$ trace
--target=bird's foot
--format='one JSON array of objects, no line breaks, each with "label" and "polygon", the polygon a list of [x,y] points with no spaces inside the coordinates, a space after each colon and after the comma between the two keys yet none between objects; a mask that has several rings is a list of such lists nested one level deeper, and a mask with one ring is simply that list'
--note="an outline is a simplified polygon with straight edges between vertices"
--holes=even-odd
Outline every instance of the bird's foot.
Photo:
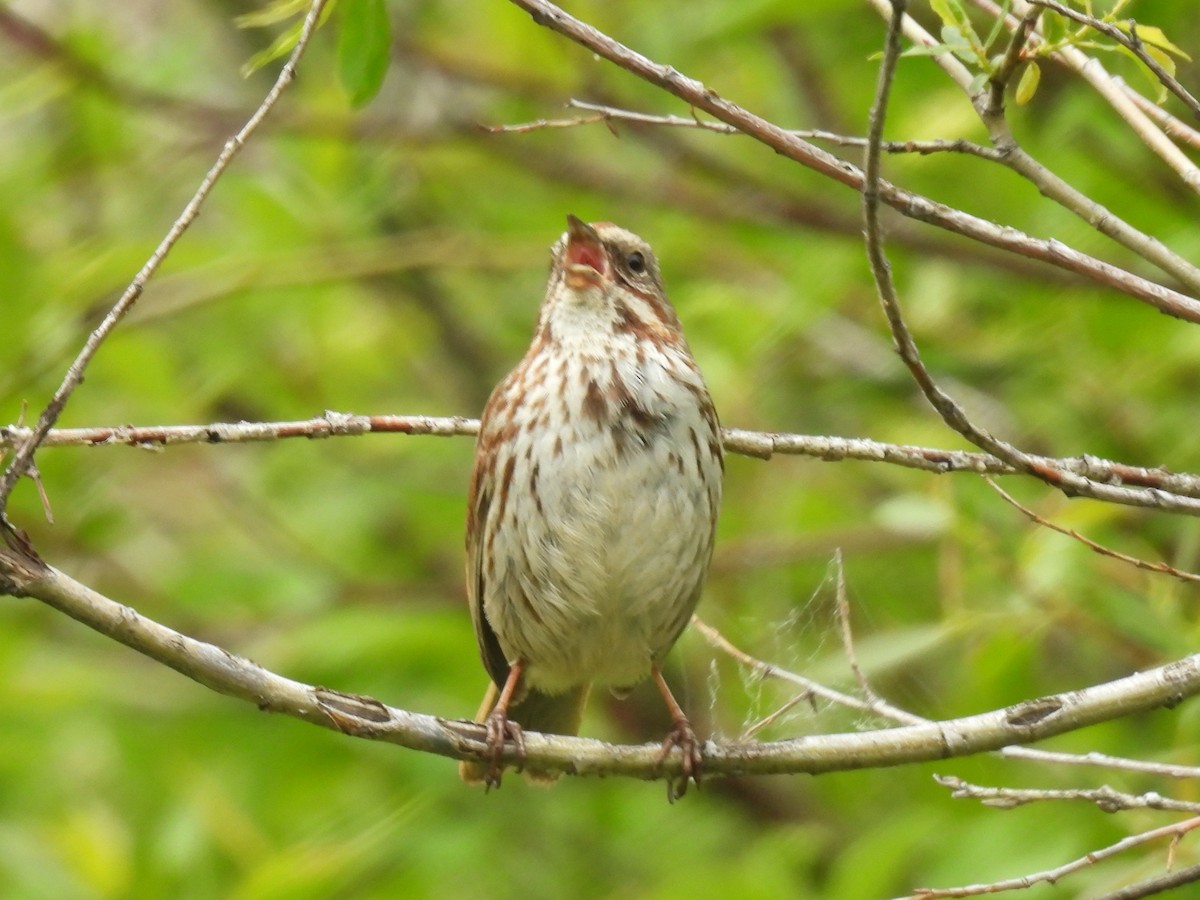
[{"label": "bird's foot", "polygon": [[485,723],[486,733],[486,758],[489,764],[483,778],[486,789],[500,786],[504,767],[503,757],[507,741],[512,740],[518,771],[523,767],[526,751],[522,728],[517,722],[509,720],[506,711],[496,707],[488,716]]},{"label": "bird's foot", "polygon": [[670,756],[673,749],[678,747],[682,755],[680,776],[668,780],[668,799],[672,803],[686,794],[689,781],[694,782],[699,789],[703,764],[702,746],[686,717],[675,719],[672,729],[667,735],[663,743],[658,762],[660,768]]}]

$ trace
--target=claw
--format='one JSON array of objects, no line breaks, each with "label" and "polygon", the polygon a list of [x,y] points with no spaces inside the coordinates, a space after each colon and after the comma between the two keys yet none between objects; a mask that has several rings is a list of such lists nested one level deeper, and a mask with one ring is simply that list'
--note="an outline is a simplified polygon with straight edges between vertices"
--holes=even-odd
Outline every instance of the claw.
[{"label": "claw", "polygon": [[687,718],[676,719],[673,727],[664,740],[657,764],[660,768],[670,756],[673,749],[678,747],[682,754],[680,778],[668,780],[667,790],[669,802],[674,802],[686,794],[689,781],[700,787],[703,764],[702,746],[696,736]]},{"label": "claw", "polygon": [[503,758],[506,742],[513,741],[517,770],[523,769],[526,755],[526,750],[522,728],[518,723],[509,719],[508,710],[518,686],[524,669],[524,662],[518,661],[513,664],[492,710],[485,719],[486,735],[486,757],[488,764],[483,779],[486,790],[500,786],[504,767]]}]

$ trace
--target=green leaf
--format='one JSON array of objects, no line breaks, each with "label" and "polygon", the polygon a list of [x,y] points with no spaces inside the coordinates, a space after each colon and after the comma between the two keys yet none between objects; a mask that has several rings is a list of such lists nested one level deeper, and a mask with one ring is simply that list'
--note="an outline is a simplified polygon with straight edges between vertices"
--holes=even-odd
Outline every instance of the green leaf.
[{"label": "green leaf", "polygon": [[[295,22],[275,38],[268,47],[254,54],[241,68],[242,77],[247,77],[274,60],[285,57],[296,47],[303,29],[304,14],[311,4],[305,0],[276,0],[261,10],[237,17],[234,22],[241,28],[264,27],[293,18],[298,18]],[[323,26],[338,4],[336,0],[332,0],[323,9],[318,20],[318,26]]]},{"label": "green leaf", "polygon": [[262,27],[275,24],[303,14],[309,5],[308,0],[276,0],[259,10],[237,16],[234,20],[237,26],[243,28]]},{"label": "green leaf", "polygon": [[[1120,45],[1117,49],[1124,55],[1133,60],[1138,70],[1145,79],[1149,89],[1155,92],[1154,102],[1161,104],[1167,99],[1169,92],[1152,69],[1144,62],[1142,58],[1127,47]],[[1145,52],[1154,57],[1172,76],[1175,71],[1174,60],[1160,51],[1145,45]]]},{"label": "green leaf", "polygon": [[1015,100],[1018,105],[1026,105],[1034,96],[1040,82],[1040,68],[1036,62],[1031,62],[1025,69],[1020,78],[1015,93]]},{"label": "green leaf", "polygon": [[[1168,39],[1162,29],[1155,26],[1136,24],[1136,36],[1147,46],[1147,50],[1158,59],[1159,57],[1152,52],[1150,48],[1155,48],[1172,54],[1190,62],[1191,58],[1188,54]],[[1132,34],[1133,30],[1131,22],[1117,22],[1116,24],[1122,31]]]},{"label": "green leaf", "polygon": [[962,23],[966,18],[966,14],[959,0],[931,0],[930,6],[946,26],[956,26]]},{"label": "green leaf", "polygon": [[353,106],[360,107],[372,100],[380,89],[390,61],[390,27],[384,0],[348,0],[342,4],[341,29],[338,46],[338,67],[341,84],[349,95]]},{"label": "green leaf", "polygon": [[302,31],[302,23],[298,22],[283,31],[267,48],[256,53],[242,66],[241,73],[243,77],[248,77],[258,70],[274,60],[287,56],[296,45]]},{"label": "green leaf", "polygon": [[1149,56],[1159,63],[1170,75],[1175,76],[1176,72],[1176,65],[1175,61],[1171,56],[1155,47],[1148,46],[1144,48]]},{"label": "green leaf", "polygon": [[1044,10],[1040,22],[1040,29],[1046,43],[1053,46],[1062,42],[1066,34],[1066,27],[1063,19],[1058,13],[1048,10]]}]

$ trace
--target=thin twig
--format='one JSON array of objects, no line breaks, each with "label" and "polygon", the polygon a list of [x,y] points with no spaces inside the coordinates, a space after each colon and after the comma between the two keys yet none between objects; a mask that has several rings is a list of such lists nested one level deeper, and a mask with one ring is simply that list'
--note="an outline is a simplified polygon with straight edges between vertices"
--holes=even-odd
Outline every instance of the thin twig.
[{"label": "thin twig", "polygon": [[[726,135],[745,135],[742,130],[728,124],[691,117],[646,114],[610,106],[573,99],[567,102],[570,107],[597,113],[593,116],[582,116],[572,120],[541,120],[537,122],[492,128],[487,129],[522,132],[541,127],[565,127],[569,124],[585,125],[603,121],[617,121],[656,126],[704,130]],[[992,161],[1000,161],[1000,151],[963,139],[953,140],[910,141],[884,141],[881,148],[888,153],[928,155],[943,153],[959,153],[975,156]],[[866,138],[817,129],[791,129],[786,133],[804,140],[815,140],[840,146],[866,148]]]},{"label": "thin twig", "polygon": [[711,646],[727,655],[762,679],[772,678],[784,681],[801,689],[800,699],[819,698],[857,712],[873,714],[905,725],[927,724],[932,721],[912,714],[883,702],[876,704],[842,692],[784,668],[757,658],[742,650],[727,639],[719,630],[693,614],[692,625]]},{"label": "thin twig", "polygon": [[328,0],[313,0],[303,23],[296,46],[260,105],[236,134],[226,142],[219,156],[165,236],[119,299],[92,333],[69,368],[62,382],[41,414],[30,435],[18,449],[0,478],[0,526],[7,523],[6,511],[8,499],[17,481],[30,470],[36,450],[60,416],[71,395],[82,382],[86,368],[104,341],[140,297],[149,281],[175,244],[194,221],[211,190],[245,143],[254,133],[295,77],[296,68],[315,30],[321,12]]},{"label": "thin twig", "polygon": [[834,552],[836,608],[843,651],[846,656],[848,664],[862,694],[873,708],[887,705],[885,701],[876,693],[859,664],[852,631],[850,606],[845,580],[845,574],[842,553],[840,548]]},{"label": "thin twig", "polygon": [[1139,809],[1148,809],[1176,812],[1200,813],[1200,802],[1177,800],[1152,792],[1136,795],[1116,790],[1106,785],[1090,789],[1024,789],[975,785],[954,776],[935,775],[934,780],[939,784],[950,789],[954,799],[974,799],[994,808],[1009,809],[1038,802],[1087,802],[1106,812]]},{"label": "thin twig", "polygon": [[1017,26],[1013,31],[1007,48],[1000,65],[990,78],[987,104],[983,114],[985,119],[1004,115],[1004,96],[1010,80],[1024,60],[1024,51],[1040,13],[1036,10],[1030,12],[1021,18]]},{"label": "thin twig", "polygon": [[607,123],[618,117],[603,115],[582,116],[565,119],[540,119],[525,123],[519,123],[496,125],[479,125],[481,130],[488,133],[497,133],[520,134],[549,129],[573,128],[596,123]]},{"label": "thin twig", "polygon": [[[1066,765],[1089,766],[1114,769],[1164,777],[1183,779],[1200,779],[1200,767],[1146,761],[1113,756],[1093,751],[1083,754],[1071,754],[1054,751],[1038,750],[1039,757],[1035,761]],[[1024,757],[1029,748],[1011,747],[1000,750],[1002,756]]]},{"label": "thin twig", "polygon": [[1058,867],[1016,878],[988,883],[941,889],[919,888],[912,896],[926,900],[974,896],[1028,888],[1035,884],[1044,883],[1054,884],[1064,877],[1133,848],[1164,837],[1173,837],[1187,833],[1200,826],[1200,816],[1131,836]]},{"label": "thin twig", "polygon": [[1007,502],[1022,513],[1032,521],[1063,535],[1072,538],[1100,555],[1119,560],[1140,569],[1167,575],[1195,583],[1200,583],[1200,575],[1178,569],[1164,562],[1151,562],[1116,551],[1102,545],[1088,538],[1077,531],[1063,527],[1047,520],[1022,504],[1006,492],[990,477],[984,476],[984,480]]}]

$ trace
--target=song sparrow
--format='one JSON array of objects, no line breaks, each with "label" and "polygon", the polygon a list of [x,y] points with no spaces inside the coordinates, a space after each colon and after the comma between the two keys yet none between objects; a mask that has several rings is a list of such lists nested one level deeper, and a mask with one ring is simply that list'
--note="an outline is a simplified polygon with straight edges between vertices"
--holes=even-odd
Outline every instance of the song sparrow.
[{"label": "song sparrow", "polygon": [[[682,751],[682,787],[699,776],[701,749],[689,722],[661,676],[661,663],[691,618],[707,573],[722,490],[723,454],[716,411],[664,290],[655,256],[643,239],[610,223],[587,224],[569,215],[567,231],[553,247],[553,262],[535,336],[523,360],[494,390],[483,412],[470,488],[466,543],[468,595],[483,662],[492,681],[476,720],[487,724],[488,758],[461,764],[463,780],[499,785],[504,744],[510,737],[523,757],[522,729],[577,735],[592,682],[609,685],[619,696],[649,675],[655,680],[673,720],[661,760],[676,746]],[[554,780],[556,774],[537,770],[525,773],[535,780]]]}]

